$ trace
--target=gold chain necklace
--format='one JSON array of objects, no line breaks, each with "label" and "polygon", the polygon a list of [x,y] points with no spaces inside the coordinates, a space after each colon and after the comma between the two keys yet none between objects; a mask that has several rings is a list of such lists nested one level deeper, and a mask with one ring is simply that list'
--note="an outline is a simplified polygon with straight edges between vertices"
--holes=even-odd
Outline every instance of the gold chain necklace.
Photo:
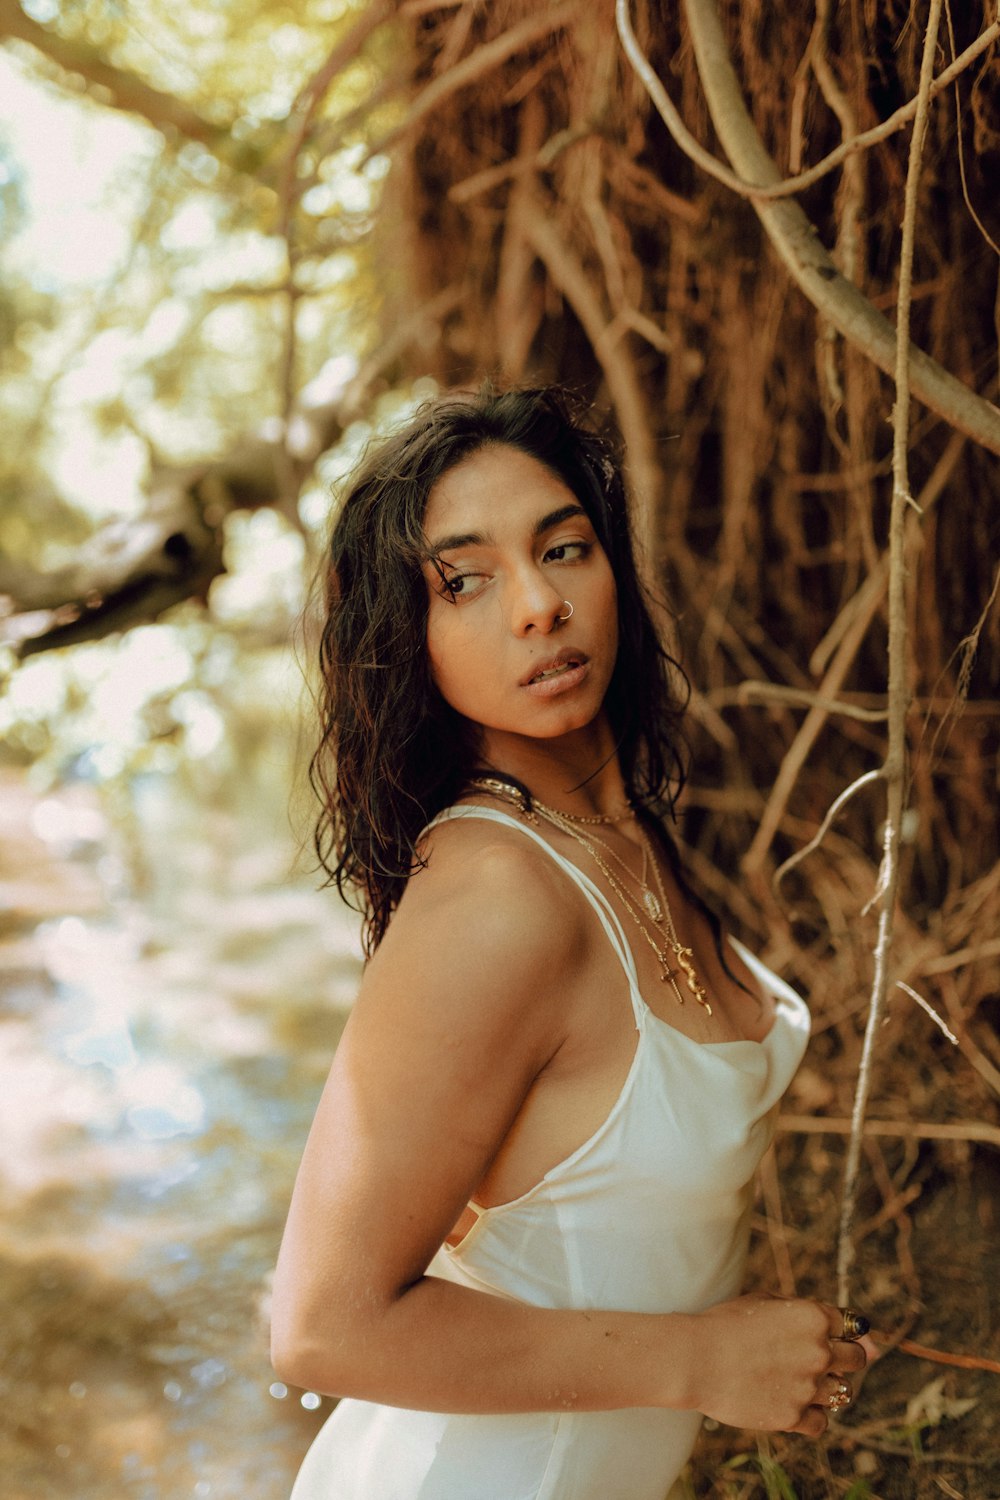
[{"label": "gold chain necklace", "polygon": [[[642,894],[643,903],[653,920],[658,924],[662,922],[662,914],[659,903],[647,879],[649,864],[649,850],[647,841],[642,834],[642,868],[638,877],[626,862],[605,840],[595,833],[589,831],[586,838],[602,848],[633,883],[637,884]],[[570,815],[533,799],[532,806],[544,815],[549,815],[550,819],[568,820]]]},{"label": "gold chain necklace", "polygon": [[[504,800],[514,803],[525,817],[530,821],[538,821],[533,818],[523,795],[515,786],[497,777],[471,777],[469,785],[486,791]],[[571,822],[588,825],[613,824],[623,821],[635,819],[637,815],[633,807],[626,804],[621,810],[613,813],[590,815],[575,814],[553,809],[561,817]],[[539,806],[532,798],[532,806]]]},{"label": "gold chain necklace", "polygon": [[[652,859],[655,878],[662,903],[664,921],[670,946],[680,968],[684,974],[687,987],[701,1006],[711,1015],[712,1009],[707,997],[707,991],[700,981],[693,963],[693,951],[691,947],[681,944],[677,934],[669,904],[667,900],[659,866],[654,855]],[[640,824],[640,834],[647,843],[647,834]]]},{"label": "gold chain necklace", "polygon": [[[585,835],[556,810],[533,800],[533,811],[573,839],[585,849],[601,870],[614,893],[650,945],[660,964],[662,982],[669,983],[679,1004],[684,1004],[685,996],[677,982],[677,974],[682,972],[688,990],[709,1015],[713,1013],[706,990],[698,978],[693,962],[693,950],[679,941],[656,858],[649,846],[648,837],[640,822],[639,828],[644,848],[644,876],[648,860],[652,860],[659,897],[637,877],[603,840],[598,841],[641,888],[643,915],[637,910],[617,875],[595,847],[593,835]],[[652,925],[661,941],[657,942],[650,931]],[[670,954],[676,959],[676,967],[671,967]]]}]

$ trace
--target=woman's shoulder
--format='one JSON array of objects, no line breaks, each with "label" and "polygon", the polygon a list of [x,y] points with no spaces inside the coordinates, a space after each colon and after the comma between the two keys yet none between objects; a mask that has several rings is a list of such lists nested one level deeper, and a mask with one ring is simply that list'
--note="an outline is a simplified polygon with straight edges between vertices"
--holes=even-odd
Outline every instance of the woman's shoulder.
[{"label": "woman's shoulder", "polygon": [[585,908],[568,878],[549,855],[515,827],[485,819],[455,818],[436,824],[424,835],[419,850],[423,862],[410,878],[378,952],[383,961],[406,962],[409,955],[441,954],[440,963],[447,964],[457,951],[474,946],[478,969],[496,963],[512,983],[520,975],[568,968],[579,962],[588,939]]},{"label": "woman's shoulder", "polygon": [[423,863],[410,878],[400,906],[422,907],[444,901],[495,914],[501,922],[516,919],[520,924],[537,925],[529,919],[548,920],[557,911],[564,927],[573,928],[576,905],[571,884],[552,856],[515,824],[462,814],[444,819],[427,828],[419,846]]},{"label": "woman's shoulder", "polygon": [[573,1012],[576,977],[582,977],[591,958],[591,936],[569,880],[546,854],[515,830],[469,819],[435,826],[420,850],[426,863],[413,874],[361,983],[361,1008],[368,1013],[374,1001],[385,1019],[402,1031],[430,1014],[466,1047],[477,1037],[493,1047],[516,1030],[541,1067],[563,1041]]}]

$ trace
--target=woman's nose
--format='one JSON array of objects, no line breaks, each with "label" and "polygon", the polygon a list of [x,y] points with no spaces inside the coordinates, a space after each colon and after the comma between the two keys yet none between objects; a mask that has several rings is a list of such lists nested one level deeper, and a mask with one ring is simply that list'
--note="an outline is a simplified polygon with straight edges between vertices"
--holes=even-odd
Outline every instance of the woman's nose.
[{"label": "woman's nose", "polygon": [[514,580],[512,585],[511,624],[515,634],[520,635],[535,632],[546,635],[555,628],[557,617],[564,612],[564,602],[559,592],[541,574],[533,571]]}]

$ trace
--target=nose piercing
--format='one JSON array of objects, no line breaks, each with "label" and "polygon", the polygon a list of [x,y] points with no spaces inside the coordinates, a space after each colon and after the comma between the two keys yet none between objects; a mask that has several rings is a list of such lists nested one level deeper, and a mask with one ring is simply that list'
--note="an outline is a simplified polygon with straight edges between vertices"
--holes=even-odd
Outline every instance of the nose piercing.
[{"label": "nose piercing", "polygon": [[571,618],[574,612],[574,605],[569,601],[562,601],[568,610],[568,613],[564,615],[557,614],[556,618],[561,621],[565,621]]}]

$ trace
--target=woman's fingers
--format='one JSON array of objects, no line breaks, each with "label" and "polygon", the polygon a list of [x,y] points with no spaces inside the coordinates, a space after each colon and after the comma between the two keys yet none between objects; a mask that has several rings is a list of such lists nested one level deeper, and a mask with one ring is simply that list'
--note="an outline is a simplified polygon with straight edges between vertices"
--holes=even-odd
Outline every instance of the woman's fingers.
[{"label": "woman's fingers", "polygon": [[787,1299],[752,1294],[706,1311],[716,1352],[709,1368],[713,1376],[708,1405],[701,1406],[708,1414],[733,1425],[755,1427],[761,1430],[786,1430],[817,1438],[826,1430],[830,1417],[850,1405],[854,1393],[852,1378],[860,1378],[868,1359],[860,1330],[867,1325],[863,1315],[810,1299]]},{"label": "woman's fingers", "polygon": [[878,1345],[875,1340],[869,1334],[857,1341],[858,1346],[864,1349],[867,1363],[869,1366],[885,1355],[886,1350]]},{"label": "woman's fingers", "polygon": [[829,1373],[820,1381],[812,1402],[805,1408],[797,1425],[789,1430],[811,1437],[819,1437],[827,1430],[830,1413],[835,1414],[845,1409],[851,1402],[853,1395],[852,1382],[838,1373]]},{"label": "woman's fingers", "polygon": [[862,1370],[867,1364],[867,1352],[860,1342],[847,1341],[835,1338],[830,1340],[831,1355],[830,1362],[830,1370],[848,1373]]},{"label": "woman's fingers", "polygon": [[811,1405],[806,1408],[798,1424],[789,1431],[811,1438],[819,1438],[826,1432],[828,1425],[828,1415],[823,1409]]},{"label": "woman's fingers", "polygon": [[857,1341],[868,1333],[870,1326],[868,1318],[856,1309],[840,1308],[824,1302],[817,1302],[826,1315],[829,1323],[831,1340],[844,1341]]},{"label": "woman's fingers", "polygon": [[821,1381],[812,1404],[834,1412],[842,1410],[849,1405],[853,1397],[853,1385],[849,1379],[837,1373],[830,1373]]}]

